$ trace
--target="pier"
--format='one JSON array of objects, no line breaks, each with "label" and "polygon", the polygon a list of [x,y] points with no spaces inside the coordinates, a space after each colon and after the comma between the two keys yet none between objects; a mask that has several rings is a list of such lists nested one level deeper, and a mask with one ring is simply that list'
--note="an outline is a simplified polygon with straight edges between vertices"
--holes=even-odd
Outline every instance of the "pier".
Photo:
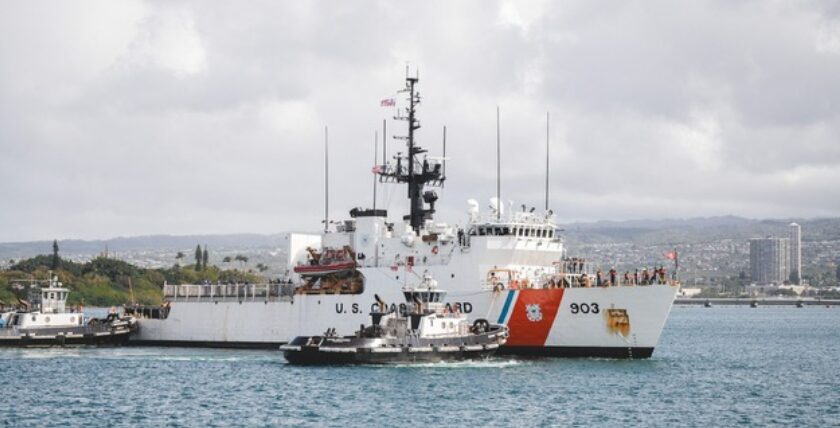
[{"label": "pier", "polygon": [[675,305],[693,305],[702,306],[710,304],[712,306],[724,305],[731,306],[733,305],[738,306],[834,306],[840,306],[840,299],[786,298],[677,298],[674,302]]}]

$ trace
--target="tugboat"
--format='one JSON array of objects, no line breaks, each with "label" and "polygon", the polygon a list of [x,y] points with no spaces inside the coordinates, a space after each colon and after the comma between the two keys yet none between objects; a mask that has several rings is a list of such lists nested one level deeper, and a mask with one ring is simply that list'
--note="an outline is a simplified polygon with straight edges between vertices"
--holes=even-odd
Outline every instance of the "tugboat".
[{"label": "tugboat", "polygon": [[299,336],[280,348],[289,364],[312,365],[349,364],[379,364],[415,362],[434,362],[488,357],[507,341],[508,328],[500,324],[490,324],[486,319],[478,319],[472,324],[456,308],[444,303],[445,291],[437,289],[437,282],[425,274],[422,283],[417,288],[405,287],[403,291],[406,303],[401,311],[395,304],[390,307],[376,295],[377,309],[371,312],[371,326],[363,326],[352,336],[338,336],[332,327],[321,336]]},{"label": "tugboat", "polygon": [[70,290],[62,286],[57,277],[51,277],[47,286],[31,294],[30,301],[21,301],[21,307],[17,310],[0,313],[0,346],[16,346],[21,347],[48,346],[124,344],[137,328],[135,318],[128,316],[119,317],[116,313],[110,313],[105,319],[91,318],[87,322],[81,309],[66,309],[66,301]]}]

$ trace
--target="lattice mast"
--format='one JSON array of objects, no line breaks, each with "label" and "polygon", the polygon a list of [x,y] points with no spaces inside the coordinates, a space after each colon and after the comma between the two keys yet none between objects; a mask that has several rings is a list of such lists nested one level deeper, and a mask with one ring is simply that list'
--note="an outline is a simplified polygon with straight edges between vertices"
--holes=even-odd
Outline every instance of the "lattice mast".
[{"label": "lattice mast", "polygon": [[419,233],[421,227],[427,219],[431,219],[435,211],[435,203],[438,197],[435,191],[431,190],[425,191],[425,186],[436,187],[441,187],[445,179],[442,167],[443,158],[431,158],[424,155],[421,161],[420,156],[428,152],[415,143],[415,133],[421,126],[416,114],[416,109],[421,99],[415,87],[419,81],[419,76],[410,77],[407,73],[405,88],[398,92],[408,94],[408,106],[398,112],[394,119],[406,121],[408,126],[408,134],[404,136],[394,136],[394,139],[405,140],[407,147],[407,155],[398,152],[394,157],[397,165],[387,164],[378,169],[380,182],[389,182],[406,183],[410,202],[410,213],[403,218],[409,221],[412,228]]}]

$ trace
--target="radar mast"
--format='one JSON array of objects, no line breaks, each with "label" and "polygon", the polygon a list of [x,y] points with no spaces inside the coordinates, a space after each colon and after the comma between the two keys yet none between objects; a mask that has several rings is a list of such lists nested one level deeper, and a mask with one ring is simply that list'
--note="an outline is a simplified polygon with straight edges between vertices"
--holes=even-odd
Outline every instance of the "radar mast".
[{"label": "radar mast", "polygon": [[398,111],[393,119],[406,121],[408,126],[408,133],[404,136],[394,136],[395,139],[406,140],[407,154],[398,153],[394,157],[397,165],[387,164],[382,166],[379,170],[380,182],[386,182],[407,183],[410,212],[403,220],[409,220],[412,229],[419,234],[421,228],[425,221],[431,219],[435,211],[435,203],[438,197],[435,191],[431,190],[425,191],[425,186],[436,187],[441,187],[445,179],[442,169],[442,158],[434,158],[424,155],[427,151],[415,143],[415,132],[421,126],[416,114],[416,109],[421,99],[419,94],[416,90],[416,86],[419,81],[419,74],[412,77],[407,74],[405,86],[399,93],[407,93],[408,106]]}]

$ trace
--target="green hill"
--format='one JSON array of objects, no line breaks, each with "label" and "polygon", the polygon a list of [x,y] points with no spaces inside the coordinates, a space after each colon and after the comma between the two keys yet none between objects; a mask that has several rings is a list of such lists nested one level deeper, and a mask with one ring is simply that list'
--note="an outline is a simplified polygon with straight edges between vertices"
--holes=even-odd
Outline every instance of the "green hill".
[{"label": "green hill", "polygon": [[160,304],[162,299],[161,289],[164,282],[175,284],[196,283],[205,281],[243,281],[258,282],[263,279],[251,273],[234,270],[223,270],[216,266],[210,266],[197,271],[193,265],[183,267],[175,266],[165,269],[144,269],[120,260],[100,257],[85,263],[77,263],[48,255],[41,255],[20,261],[8,269],[0,272],[0,301],[10,304],[17,302],[18,298],[27,299],[31,280],[47,280],[51,271],[66,286],[71,290],[67,303],[74,305],[81,303],[92,306],[113,306],[135,302],[143,304]]}]

